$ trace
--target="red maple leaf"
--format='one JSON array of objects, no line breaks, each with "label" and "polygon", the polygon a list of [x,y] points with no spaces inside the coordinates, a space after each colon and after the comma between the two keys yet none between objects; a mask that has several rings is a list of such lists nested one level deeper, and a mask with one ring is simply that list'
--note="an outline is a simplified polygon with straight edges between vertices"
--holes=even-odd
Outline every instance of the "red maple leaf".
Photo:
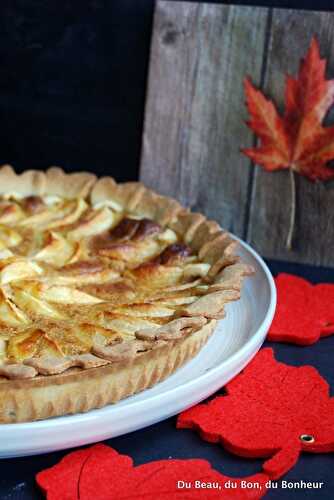
[{"label": "red maple leaf", "polygon": [[227,396],[217,397],[207,404],[200,404],[180,414],[177,423],[178,428],[190,428],[199,431],[205,440],[215,443],[219,442],[227,449],[240,456],[255,457],[271,457],[263,464],[263,471],[273,479],[279,478],[295,464],[302,450],[313,453],[334,451],[334,398],[330,398],[328,385],[315,368],[308,366],[298,368],[277,362],[274,358],[272,349],[265,348],[261,350],[244,371],[226,386]]},{"label": "red maple leaf", "polygon": [[260,146],[241,150],[253,161],[270,171],[281,169],[291,169],[313,180],[327,180],[334,177],[334,169],[328,167],[327,163],[334,158],[334,126],[324,128],[322,122],[329,109],[334,104],[334,80],[325,80],[326,60],[321,58],[317,40],[313,38],[305,58],[301,61],[297,79],[287,75],[285,94],[285,111],[284,116],[280,115],[272,101],[268,100],[262,93],[254,87],[249,79],[244,79],[246,102],[250,118],[247,124],[256,134],[261,141]]},{"label": "red maple leaf", "polygon": [[[242,487],[240,479],[230,478],[212,469],[207,461],[198,459],[182,460],[161,460],[134,467],[132,459],[127,456],[118,454],[115,450],[102,444],[98,444],[89,448],[73,452],[66,456],[56,465],[37,474],[36,479],[39,486],[47,496],[47,500],[120,500],[124,499],[171,500],[216,499],[255,500],[261,498],[266,492],[266,483],[269,477],[262,473],[242,479],[248,487]],[[210,484],[218,484],[218,489],[196,487],[195,481]],[[178,486],[178,480],[191,485],[190,489]],[[237,487],[229,488],[228,481],[232,481]],[[253,488],[249,488],[252,482]]]},{"label": "red maple leaf", "polygon": [[313,344],[322,337],[334,334],[334,284],[323,284],[313,285],[305,279],[289,274],[281,273],[275,279],[277,291],[277,306],[274,318],[268,334],[268,339],[274,341],[279,341],[305,345]]}]

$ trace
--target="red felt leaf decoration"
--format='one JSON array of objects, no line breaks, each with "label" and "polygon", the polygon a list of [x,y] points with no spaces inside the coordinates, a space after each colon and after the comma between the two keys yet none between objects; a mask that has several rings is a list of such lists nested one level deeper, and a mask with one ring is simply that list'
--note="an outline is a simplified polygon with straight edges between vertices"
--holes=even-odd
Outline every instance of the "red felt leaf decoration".
[{"label": "red felt leaf decoration", "polygon": [[268,333],[268,339],[273,341],[286,342],[304,345],[314,344],[321,337],[334,334],[334,284],[323,284],[313,285],[305,279],[289,274],[282,273],[275,278],[278,302],[273,322]]},{"label": "red felt leaf decoration", "polygon": [[[269,477],[262,473],[245,478],[245,488],[241,487],[241,479],[229,478],[212,469],[207,461],[198,459],[182,460],[161,460],[134,467],[132,459],[127,456],[118,454],[115,450],[102,444],[98,444],[92,447],[70,453],[55,466],[37,474],[36,479],[39,486],[47,496],[47,500],[99,500],[162,499],[170,500],[215,499],[255,500],[262,497],[266,492],[266,483]],[[196,488],[195,481],[216,485],[220,488]],[[178,488],[178,481],[183,481],[187,484],[191,483],[191,488]],[[232,481],[237,487],[229,489],[227,481]],[[250,488],[251,482],[254,487]]]},{"label": "red felt leaf decoration", "polygon": [[307,177],[311,180],[327,180],[334,177],[334,169],[327,166],[328,162],[334,158],[334,126],[324,128],[322,122],[329,109],[334,104],[334,80],[326,80],[325,76],[326,66],[326,60],[321,58],[317,40],[313,38],[305,58],[301,62],[297,78],[287,76],[285,94],[285,111],[284,116],[280,115],[272,101],[268,100],[262,93],[254,87],[249,79],[245,79],[245,86],[246,102],[250,118],[247,124],[254,131],[261,141],[259,146],[241,150],[255,162],[270,171],[289,168]]},{"label": "red felt leaf decoration", "polygon": [[297,368],[275,361],[272,349],[265,348],[260,351],[246,369],[226,386],[227,396],[217,397],[207,404],[200,404],[180,414],[177,423],[178,428],[190,428],[199,431],[204,439],[215,443],[219,442],[227,449],[240,456],[257,457],[270,457],[264,462],[263,471],[273,479],[277,479],[290,469],[297,461],[301,451],[316,453],[334,451],[334,398],[330,398],[328,385],[315,368],[308,366]]}]

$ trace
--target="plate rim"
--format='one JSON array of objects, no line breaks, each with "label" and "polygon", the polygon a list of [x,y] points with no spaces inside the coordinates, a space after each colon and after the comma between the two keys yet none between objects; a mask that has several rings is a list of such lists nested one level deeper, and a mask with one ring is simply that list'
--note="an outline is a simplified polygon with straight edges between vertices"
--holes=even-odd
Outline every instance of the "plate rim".
[{"label": "plate rim", "polygon": [[[184,391],[191,391],[192,386],[195,386],[200,383],[204,384],[212,378],[215,379],[216,374],[230,364],[233,364],[236,358],[243,358],[249,350],[258,345],[265,337],[274,316],[277,300],[276,286],[272,275],[267,265],[261,256],[247,243],[233,234],[230,234],[258,263],[265,275],[270,290],[269,305],[263,320],[254,334],[246,341],[244,345],[229,357],[217,365],[191,380],[186,381],[174,387],[167,389],[162,393],[149,397],[149,401],[154,402],[157,398],[161,401],[172,393],[175,395]],[[73,424],[79,419],[78,424],[86,424],[99,418],[96,412],[106,408],[102,408],[83,413],[69,415],[37,421],[6,424],[0,424],[0,432],[11,429],[19,431],[34,431],[51,427],[55,429]],[[121,415],[123,408],[126,413],[132,409],[135,411],[148,404],[148,399],[138,401],[135,401],[127,405],[117,408],[117,403],[113,405],[109,405],[111,410],[117,409]],[[257,350],[253,353],[256,354]]]}]

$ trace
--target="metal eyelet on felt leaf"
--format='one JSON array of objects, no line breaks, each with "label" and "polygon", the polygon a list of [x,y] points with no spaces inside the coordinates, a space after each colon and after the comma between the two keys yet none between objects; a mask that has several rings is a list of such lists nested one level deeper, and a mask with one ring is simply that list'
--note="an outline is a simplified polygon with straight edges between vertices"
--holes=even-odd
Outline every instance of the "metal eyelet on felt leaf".
[{"label": "metal eyelet on felt leaf", "polygon": [[301,436],[300,434],[300,439],[303,443],[308,444],[314,443],[315,439],[312,435],[306,434],[302,434]]}]

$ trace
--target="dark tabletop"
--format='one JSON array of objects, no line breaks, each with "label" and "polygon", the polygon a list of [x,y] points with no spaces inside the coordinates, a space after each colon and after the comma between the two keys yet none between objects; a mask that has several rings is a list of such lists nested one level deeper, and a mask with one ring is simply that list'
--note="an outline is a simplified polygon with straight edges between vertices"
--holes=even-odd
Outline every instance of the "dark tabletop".
[{"label": "dark tabletop", "polygon": [[[207,459],[214,468],[232,477],[242,477],[261,471],[262,460],[239,458],[225,451],[222,447],[204,442],[195,432],[188,430],[176,430],[175,425],[176,418],[174,417],[149,427],[117,438],[104,441],[121,453],[131,455],[136,465],[155,460],[171,458],[200,458]],[[55,464],[70,450],[32,457],[2,460],[0,464],[0,500],[33,499],[43,498],[35,485],[34,477],[37,472]],[[333,498],[334,492],[334,454],[303,454],[296,465],[284,478],[288,481],[311,481],[324,482],[324,488],[320,490],[271,490],[265,498],[272,500],[284,498],[329,499]],[[275,343],[266,343],[274,348],[275,354],[278,360],[297,366],[307,364],[313,364],[334,389],[333,353],[334,349],[334,336],[323,339],[312,346],[304,347]],[[268,263],[273,273],[284,272],[294,273],[304,277],[314,282],[334,282],[334,271],[322,268],[271,261]]]}]

